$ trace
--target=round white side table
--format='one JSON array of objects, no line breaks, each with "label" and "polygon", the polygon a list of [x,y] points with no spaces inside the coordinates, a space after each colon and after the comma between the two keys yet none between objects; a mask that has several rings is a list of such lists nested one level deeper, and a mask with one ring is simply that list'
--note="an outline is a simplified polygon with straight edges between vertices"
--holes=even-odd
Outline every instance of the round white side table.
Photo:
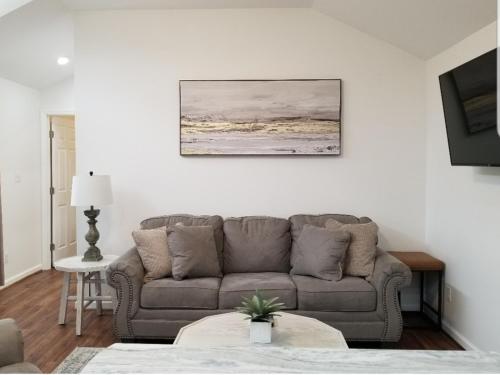
[{"label": "round white side table", "polygon": [[[64,272],[64,277],[60,300],[59,315],[58,323],[62,325],[66,323],[66,314],[68,301],[76,301],[76,336],[82,335],[83,317],[83,310],[94,301],[96,302],[96,309],[98,314],[102,315],[102,301],[112,301],[112,296],[102,296],[100,271],[105,271],[109,264],[118,257],[114,255],[103,255],[103,260],[95,262],[82,262],[82,256],[77,256],[61,259],[54,262],[54,269]],[[77,277],[77,291],[76,296],[69,295],[71,279],[71,273],[76,273]],[[95,291],[94,295],[84,296],[85,287],[85,283],[95,283]]]}]

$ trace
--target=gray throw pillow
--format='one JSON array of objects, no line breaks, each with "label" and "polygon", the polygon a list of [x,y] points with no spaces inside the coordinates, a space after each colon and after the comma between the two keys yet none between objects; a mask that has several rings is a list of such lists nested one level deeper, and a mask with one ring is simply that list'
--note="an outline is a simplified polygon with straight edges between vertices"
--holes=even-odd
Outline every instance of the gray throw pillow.
[{"label": "gray throw pillow", "polygon": [[324,226],[329,230],[345,230],[351,234],[351,240],[346,255],[344,266],[344,273],[353,276],[359,276],[363,277],[370,276],[373,272],[376,254],[376,246],[378,239],[378,226],[373,222],[369,222],[357,224],[343,224],[333,219],[329,219]]},{"label": "gray throw pillow", "polygon": [[325,280],[334,281],[339,281],[342,277],[342,265],[346,251],[348,247],[350,239],[350,234],[342,230],[335,230],[331,231],[324,228],[306,224],[303,229],[297,241],[297,254],[290,274],[311,276]]},{"label": "gray throw pillow", "polygon": [[169,251],[172,259],[172,277],[176,280],[181,280],[186,278],[209,277],[222,277],[220,266],[218,261],[216,245],[214,237],[214,230],[212,226],[192,226],[176,225],[167,228],[167,239]]},{"label": "gray throw pillow", "polygon": [[167,241],[166,227],[159,227],[161,228],[137,230],[132,232],[132,236],[134,240],[145,270],[145,274],[144,281],[147,282],[157,279],[166,277],[171,275],[172,269],[168,248]]}]

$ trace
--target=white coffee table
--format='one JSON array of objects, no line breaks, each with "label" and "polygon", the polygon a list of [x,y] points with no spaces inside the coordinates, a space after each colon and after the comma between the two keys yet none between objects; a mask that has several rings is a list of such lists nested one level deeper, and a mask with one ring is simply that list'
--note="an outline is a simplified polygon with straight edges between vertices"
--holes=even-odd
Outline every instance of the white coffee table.
[{"label": "white coffee table", "polygon": [[[114,255],[103,255],[103,260],[95,262],[82,262],[82,256],[77,256],[61,259],[54,262],[54,269],[64,272],[64,277],[60,300],[59,317],[58,323],[62,325],[66,323],[66,314],[68,301],[76,301],[76,335],[80,336],[82,334],[83,318],[83,310],[94,301],[96,302],[96,309],[98,314],[102,315],[102,301],[112,301],[112,296],[103,296],[101,292],[101,277],[100,272],[105,271],[109,264],[118,257]],[[69,291],[71,280],[71,273],[77,273],[77,291],[76,296],[70,296]],[[95,295],[84,296],[85,287],[85,283],[95,283]]]},{"label": "white coffee table", "polygon": [[281,316],[276,318],[276,324],[272,331],[272,344],[251,344],[249,336],[249,320],[244,320],[244,314],[233,312],[206,317],[182,328],[175,339],[174,345],[194,347],[234,347],[262,345],[267,346],[314,348],[325,348],[343,350],[348,349],[345,339],[340,331],[316,319],[283,312],[279,312]]}]

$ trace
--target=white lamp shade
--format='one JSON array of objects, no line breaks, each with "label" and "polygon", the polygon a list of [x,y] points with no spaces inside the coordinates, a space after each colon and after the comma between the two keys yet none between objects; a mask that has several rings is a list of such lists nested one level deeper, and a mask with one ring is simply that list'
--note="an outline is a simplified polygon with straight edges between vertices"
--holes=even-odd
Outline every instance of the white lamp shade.
[{"label": "white lamp shade", "polygon": [[104,205],[110,205],[113,201],[110,177],[109,175],[94,175],[92,176],[74,176],[72,182],[71,206],[93,206],[100,207]]}]

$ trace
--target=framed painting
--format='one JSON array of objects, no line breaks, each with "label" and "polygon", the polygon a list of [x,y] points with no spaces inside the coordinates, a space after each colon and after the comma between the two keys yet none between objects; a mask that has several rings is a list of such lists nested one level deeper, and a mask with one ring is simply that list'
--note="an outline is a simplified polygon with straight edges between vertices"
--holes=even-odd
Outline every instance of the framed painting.
[{"label": "framed painting", "polygon": [[183,80],[179,81],[180,101],[180,155],[340,155],[341,147],[341,79],[308,79],[300,80]]}]

